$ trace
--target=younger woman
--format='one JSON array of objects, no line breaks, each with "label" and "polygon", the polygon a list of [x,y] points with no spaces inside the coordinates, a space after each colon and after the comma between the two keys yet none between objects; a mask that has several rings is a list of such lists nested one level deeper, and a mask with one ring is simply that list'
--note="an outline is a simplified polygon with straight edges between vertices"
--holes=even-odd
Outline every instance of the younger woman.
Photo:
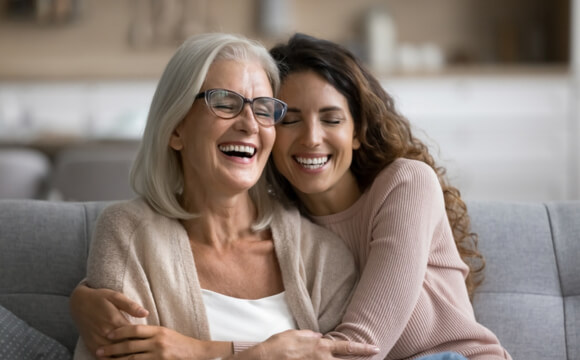
[{"label": "younger woman", "polygon": [[446,183],[443,169],[436,166],[426,146],[412,134],[409,122],[396,111],[393,101],[380,84],[350,52],[334,43],[297,33],[287,44],[276,46],[270,52],[279,63],[282,81],[279,97],[289,105],[287,115],[276,128],[277,138],[273,148],[270,167],[271,183],[282,185],[275,191],[295,204],[313,220],[341,236],[354,255],[361,277],[341,324],[326,337],[364,342],[378,346],[381,352],[372,359],[401,359],[447,351],[457,352],[471,359],[510,359],[509,355],[503,348],[494,334],[476,321],[469,299],[481,278],[483,259],[477,249],[475,235],[471,233],[466,207],[457,190]]}]

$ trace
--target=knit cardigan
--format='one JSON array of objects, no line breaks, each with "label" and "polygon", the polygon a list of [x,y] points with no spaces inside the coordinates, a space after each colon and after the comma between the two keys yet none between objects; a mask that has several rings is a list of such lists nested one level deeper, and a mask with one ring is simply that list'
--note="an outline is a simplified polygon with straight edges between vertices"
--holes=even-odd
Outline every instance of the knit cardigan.
[{"label": "knit cardigan", "polygon": [[[149,316],[145,319],[131,318],[132,322],[168,327],[185,335],[204,340],[210,340],[210,333],[193,255],[187,233],[178,220],[166,217],[156,212],[141,198],[130,201],[117,203],[106,208],[99,217],[91,244],[87,268],[87,284],[94,288],[109,288],[123,293],[149,310]],[[271,229],[276,254],[281,270],[288,305],[299,328],[323,332],[331,331],[339,322],[349,301],[358,276],[351,253],[336,235],[300,216],[297,210],[284,208],[279,204],[274,211]],[[94,359],[80,339],[75,352],[75,359]]]},{"label": "knit cardigan", "polygon": [[371,359],[406,359],[437,352],[450,351],[458,352],[471,359],[511,359],[494,334],[476,321],[464,281],[469,269],[459,255],[447,217],[441,186],[434,171],[423,162],[406,159],[398,159],[382,171],[373,183],[351,207],[342,212],[327,216],[311,217],[314,221],[341,236],[354,255],[361,277],[343,320],[336,330],[326,335],[331,338],[353,340],[377,345],[382,351]]}]

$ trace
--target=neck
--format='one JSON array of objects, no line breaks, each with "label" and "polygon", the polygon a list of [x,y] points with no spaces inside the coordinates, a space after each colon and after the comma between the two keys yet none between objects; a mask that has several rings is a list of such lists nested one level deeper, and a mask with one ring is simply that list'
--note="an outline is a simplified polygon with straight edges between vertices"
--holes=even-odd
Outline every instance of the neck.
[{"label": "neck", "polygon": [[353,174],[349,172],[345,176],[341,181],[330,188],[324,191],[316,193],[303,193],[295,188],[297,194],[299,199],[311,215],[318,216],[332,215],[343,211],[349,208],[359,199],[362,194],[357,182]]},{"label": "neck", "polygon": [[251,227],[256,217],[256,209],[248,194],[244,193],[236,196],[225,199],[202,199],[190,197],[185,197],[181,204],[187,211],[200,215],[192,219],[182,220],[182,223],[192,241],[213,246],[223,246],[253,234]]}]

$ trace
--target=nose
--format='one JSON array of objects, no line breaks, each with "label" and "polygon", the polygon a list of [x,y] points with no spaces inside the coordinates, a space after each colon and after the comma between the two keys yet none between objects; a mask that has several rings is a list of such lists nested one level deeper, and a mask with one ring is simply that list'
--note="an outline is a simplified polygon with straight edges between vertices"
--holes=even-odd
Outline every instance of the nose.
[{"label": "nose", "polygon": [[321,126],[320,122],[315,119],[304,120],[304,125],[301,132],[301,140],[303,144],[308,147],[313,148],[318,146],[322,143],[323,135],[323,130]]},{"label": "nose", "polygon": [[252,111],[251,104],[245,103],[236,121],[235,126],[236,129],[247,133],[252,134],[257,133],[259,129],[259,125]]}]

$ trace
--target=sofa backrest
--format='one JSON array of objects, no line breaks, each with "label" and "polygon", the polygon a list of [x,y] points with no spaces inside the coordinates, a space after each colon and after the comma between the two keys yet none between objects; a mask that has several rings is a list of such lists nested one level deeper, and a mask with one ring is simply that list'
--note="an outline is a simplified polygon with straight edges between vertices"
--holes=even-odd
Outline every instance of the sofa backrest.
[{"label": "sofa backrest", "polygon": [[514,359],[580,359],[580,260],[580,202],[529,203],[467,202],[472,222],[472,228],[479,236],[479,247],[486,259],[486,279],[475,295],[474,308],[479,321],[494,331]]},{"label": "sofa backrest", "polygon": [[35,328],[57,340],[72,350],[75,345],[78,334],[69,314],[69,295],[85,274],[90,235],[97,215],[107,203],[71,203],[28,200],[0,200],[0,304]]},{"label": "sofa backrest", "polygon": [[[486,259],[486,278],[475,294],[474,307],[477,319],[494,332],[514,359],[580,359],[580,242],[580,202],[534,203],[471,202],[467,203],[472,221],[473,230],[479,234],[479,246]],[[69,314],[68,295],[84,276],[90,236],[98,213],[109,203],[70,203],[27,200],[0,200],[0,304],[37,329],[58,340],[72,350],[75,346],[77,334]]]}]

